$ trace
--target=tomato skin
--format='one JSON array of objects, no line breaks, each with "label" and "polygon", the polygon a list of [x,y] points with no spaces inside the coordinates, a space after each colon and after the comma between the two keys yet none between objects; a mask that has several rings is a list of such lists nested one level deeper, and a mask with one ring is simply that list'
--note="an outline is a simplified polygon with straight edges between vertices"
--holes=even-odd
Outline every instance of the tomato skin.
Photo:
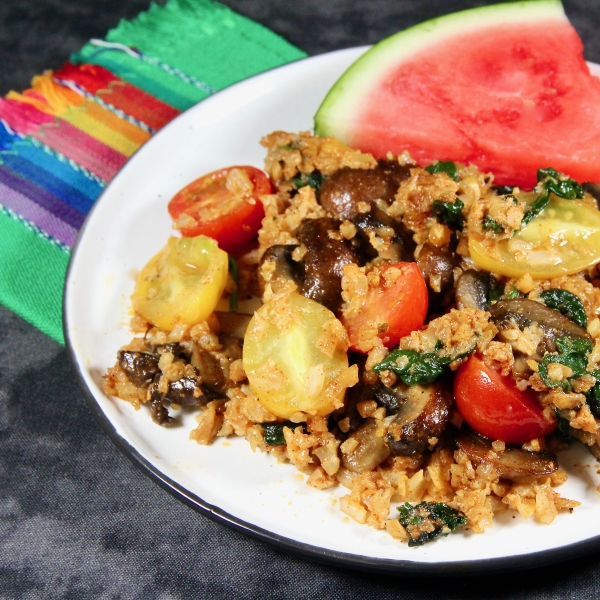
[{"label": "tomato skin", "polygon": [[[257,234],[265,214],[259,196],[272,193],[272,187],[267,175],[260,170],[250,166],[233,166],[206,174],[185,186],[169,202],[168,211],[178,229],[184,237],[194,237],[202,234],[217,241],[220,248],[231,254],[235,254],[246,247]],[[226,186],[228,175],[235,169],[244,171],[254,186],[252,194],[247,196],[235,196]]]},{"label": "tomato skin", "polygon": [[[428,293],[425,281],[416,263],[407,263],[401,262],[380,267],[382,285],[376,288],[369,287],[364,304],[359,313],[348,318],[342,316],[341,320],[347,331],[351,349],[360,352],[368,352],[370,348],[366,348],[361,341],[360,329],[371,323],[376,323],[388,328],[379,332],[378,336],[382,341],[385,347],[390,348],[397,346],[401,338],[422,327],[426,317],[428,305]],[[398,269],[402,271],[401,275],[389,284],[383,283],[385,279],[385,272],[393,268]]]},{"label": "tomato skin", "polygon": [[454,383],[454,393],[458,410],[466,422],[477,432],[493,440],[500,440],[510,444],[521,444],[546,435],[556,428],[556,423],[548,422],[544,417],[540,406],[531,390],[522,391],[517,388],[512,378],[503,376],[492,368],[487,366],[482,359],[473,354],[457,371]]}]

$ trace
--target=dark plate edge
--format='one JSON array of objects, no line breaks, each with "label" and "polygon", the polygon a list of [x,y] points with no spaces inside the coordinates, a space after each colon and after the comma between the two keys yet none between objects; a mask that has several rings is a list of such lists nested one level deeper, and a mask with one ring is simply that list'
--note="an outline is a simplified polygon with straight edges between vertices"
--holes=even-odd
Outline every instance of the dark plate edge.
[{"label": "dark plate edge", "polygon": [[[83,224],[72,247],[65,278],[62,307],[63,333],[68,356],[76,373],[88,407],[98,420],[112,441],[127,458],[148,477],[180,501],[214,521],[255,539],[314,562],[327,564],[332,566],[390,575],[431,575],[443,577],[472,576],[512,571],[522,571],[550,565],[569,560],[600,550],[600,536],[561,547],[528,554],[469,561],[453,561],[432,563],[373,558],[325,549],[282,536],[242,520],[206,502],[169,478],[144,458],[128,441],[121,437],[100,407],[88,386],[76,357],[69,333],[66,298],[73,265],[77,251],[95,209],[110,186],[110,182],[94,203]],[[288,67],[292,64],[318,58],[317,54],[266,71],[252,77],[256,77]],[[151,138],[156,137],[174,121],[193,109],[197,104],[183,112]],[[134,156],[144,148],[145,143],[132,155],[115,176],[114,180]],[[227,87],[208,98],[241,84],[244,80]],[[340,53],[359,49],[349,48],[333,51]]]}]

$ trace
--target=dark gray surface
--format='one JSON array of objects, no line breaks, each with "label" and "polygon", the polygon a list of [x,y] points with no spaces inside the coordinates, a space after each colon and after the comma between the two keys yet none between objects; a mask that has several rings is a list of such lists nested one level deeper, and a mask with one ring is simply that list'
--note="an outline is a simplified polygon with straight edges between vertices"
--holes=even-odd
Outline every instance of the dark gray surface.
[{"label": "dark gray surface", "polygon": [[[229,598],[273,599],[278,598],[352,598],[461,599],[465,597],[511,599],[597,598],[600,594],[600,554],[555,566],[516,574],[447,580],[381,577],[306,562],[216,524],[175,500],[133,467],[115,447],[89,412],[64,349],[0,306],[0,584],[0,598]],[[0,93],[26,87],[31,76],[47,67],[58,67],[90,37],[100,37],[121,18],[130,18],[148,5],[144,0],[2,0],[0,11]],[[311,54],[373,42],[401,28],[439,14],[485,3],[460,1],[438,2],[395,0],[225,0],[225,4],[266,25]],[[599,2],[582,0],[566,2],[566,10],[586,43],[586,58],[600,63]]]}]

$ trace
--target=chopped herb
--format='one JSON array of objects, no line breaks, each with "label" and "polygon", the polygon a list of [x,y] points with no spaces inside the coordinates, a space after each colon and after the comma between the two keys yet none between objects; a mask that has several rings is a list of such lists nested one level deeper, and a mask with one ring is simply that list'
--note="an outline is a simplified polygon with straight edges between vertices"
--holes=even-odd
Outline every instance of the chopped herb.
[{"label": "chopped herb", "polygon": [[462,210],[464,207],[464,203],[458,198],[453,202],[434,200],[432,207],[432,212],[438,221],[445,224],[454,229],[462,230],[463,228],[465,219]]},{"label": "chopped herb", "polygon": [[597,379],[596,383],[586,394],[586,401],[590,408],[590,410],[595,417],[600,418],[600,373],[592,373]]},{"label": "chopped herb", "polygon": [[457,182],[459,180],[455,163],[451,161],[440,161],[433,163],[426,167],[425,170],[432,174],[443,172],[450,176],[453,180]]},{"label": "chopped herb", "polygon": [[500,195],[506,196],[508,195],[512,195],[514,188],[514,186],[493,186],[493,188],[499,196]]},{"label": "chopped herb", "polygon": [[264,437],[265,443],[269,446],[273,446],[282,445],[286,443],[283,431],[284,426],[293,430],[302,425],[304,432],[306,432],[306,426],[302,423],[295,423],[288,421],[281,423],[260,423],[264,431]]},{"label": "chopped herb", "polygon": [[575,294],[563,289],[553,288],[541,292],[540,296],[548,307],[555,309],[572,320],[583,328],[587,327],[587,318],[584,306],[581,300]]},{"label": "chopped herb", "polygon": [[398,349],[393,351],[382,361],[372,369],[378,374],[385,370],[394,372],[406,385],[426,384],[432,382],[442,375],[450,363],[471,353],[472,350],[464,354],[452,357],[439,356],[438,352],[443,345],[438,341],[434,352],[430,353],[423,353],[413,350],[404,350]]},{"label": "chopped herb", "polygon": [[489,282],[489,289],[487,301],[487,309],[494,302],[500,300],[504,293],[504,285],[495,278],[490,275]]},{"label": "chopped herb", "polygon": [[543,182],[544,189],[548,190],[556,195],[566,199],[582,199],[584,195],[583,187],[573,179],[564,177],[553,168],[544,168],[538,169],[537,176],[538,182]]},{"label": "chopped herb", "polygon": [[522,295],[520,291],[518,289],[513,287],[513,288],[506,293],[506,298],[509,299],[516,299],[521,297]]},{"label": "chopped herb", "polygon": [[548,190],[544,190],[538,197],[529,207],[528,211],[524,215],[522,219],[522,226],[527,224],[535,217],[541,213],[548,204],[550,200],[550,195]]},{"label": "chopped herb", "polygon": [[538,170],[537,175],[538,185],[536,189],[541,192],[537,199],[532,203],[522,219],[522,225],[526,225],[535,217],[541,213],[548,204],[550,200],[550,193],[566,199],[580,199],[584,197],[584,191],[582,186],[574,180],[570,178],[566,178],[552,168],[543,168]]},{"label": "chopped herb", "polygon": [[238,266],[236,260],[232,257],[228,255],[228,269],[231,276],[234,281],[235,285],[235,290],[230,294],[229,305],[229,312],[237,312],[238,308],[239,294],[238,287],[239,289],[239,273]]},{"label": "chopped herb", "polygon": [[502,225],[488,215],[484,219],[482,224],[482,228],[486,231],[491,231],[496,234],[499,234],[503,232],[503,229]]},{"label": "chopped herb", "polygon": [[407,502],[403,506],[398,507],[400,524],[406,529],[409,537],[408,545],[412,547],[419,546],[429,542],[440,536],[446,536],[460,527],[467,525],[468,521],[464,513],[441,502],[428,502],[424,501],[414,506]]},{"label": "chopped herb", "polygon": [[557,421],[557,432],[560,439],[564,442],[569,442],[573,439],[570,433],[570,429],[569,420],[561,415],[560,411],[557,409],[555,409],[555,413]]},{"label": "chopped herb", "polygon": [[[554,354],[548,353],[543,357],[538,366],[538,372],[545,385],[550,388],[556,388],[560,387],[569,392],[573,390],[572,385],[568,379],[579,377],[587,373],[588,354],[591,352],[593,345],[589,339],[583,338],[559,337],[556,341],[558,353]],[[551,380],[548,376],[548,365],[552,363],[556,363],[569,367],[573,372],[570,378],[566,378],[562,380]]]},{"label": "chopped herb", "polygon": [[310,186],[318,193],[321,185],[326,176],[317,171],[313,171],[312,173],[306,174],[303,173],[291,179],[292,183],[296,189],[299,189],[306,186]]}]

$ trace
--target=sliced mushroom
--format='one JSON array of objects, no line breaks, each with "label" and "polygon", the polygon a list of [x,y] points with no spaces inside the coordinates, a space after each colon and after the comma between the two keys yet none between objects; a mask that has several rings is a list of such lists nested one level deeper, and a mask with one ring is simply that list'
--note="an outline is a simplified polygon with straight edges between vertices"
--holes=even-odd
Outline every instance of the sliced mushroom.
[{"label": "sliced mushroom", "polygon": [[219,324],[219,335],[229,336],[241,340],[243,340],[249,323],[253,315],[239,313],[215,311],[214,313],[218,320]]},{"label": "sliced mushroom", "polygon": [[[292,254],[297,245],[274,245],[266,250],[261,259],[260,267],[266,263],[273,263],[273,267],[270,276],[269,282],[274,292],[277,292],[279,288],[291,281],[300,286],[304,280],[304,265],[292,259]],[[265,282],[261,281],[261,285]],[[260,292],[264,292],[263,288]]]},{"label": "sliced mushroom", "polygon": [[456,304],[459,309],[468,308],[475,308],[481,310],[487,310],[489,300],[490,284],[490,274],[471,269],[464,272],[459,278],[457,282],[455,292]]},{"label": "sliced mushroom", "polygon": [[361,169],[343,168],[324,180],[320,188],[319,199],[322,206],[332,215],[341,219],[352,219],[361,213],[361,205],[369,205],[378,200],[388,202],[392,201],[401,182],[410,176],[409,168],[392,161],[380,161],[377,167],[370,169]]},{"label": "sliced mushroom", "polygon": [[183,406],[201,406],[213,400],[217,399],[226,398],[224,394],[213,389],[193,377],[185,376],[169,384],[169,390],[164,399]]},{"label": "sliced mushroom", "polygon": [[445,429],[449,420],[452,401],[452,395],[443,384],[437,382],[427,385],[415,385],[406,387],[406,401],[402,404],[398,413],[389,426],[386,438],[393,455],[411,456],[425,451],[435,439],[439,438]]},{"label": "sliced mushroom", "polygon": [[150,411],[153,422],[159,425],[167,427],[173,426],[175,422],[174,418],[170,416],[168,410],[163,404],[164,396],[157,389],[153,389],[151,396]]},{"label": "sliced mushroom", "polygon": [[378,257],[379,253],[370,241],[372,233],[383,238],[390,238],[390,254],[389,258],[392,262],[407,261],[412,262],[416,245],[412,238],[412,234],[405,226],[388,215],[374,204],[370,211],[358,214],[351,219],[357,230],[355,239],[358,243],[361,254],[368,260]]},{"label": "sliced mushroom", "polygon": [[497,453],[493,449],[491,441],[474,433],[466,431],[460,431],[455,437],[456,445],[466,453],[470,460],[477,465],[482,464],[492,465],[499,473],[500,478],[517,481],[534,476],[548,475],[558,470],[558,462],[555,455],[547,451],[533,452],[517,448],[508,448],[502,452]]},{"label": "sliced mushroom", "polygon": [[427,241],[421,249],[416,261],[427,284],[430,291],[437,293],[442,293],[451,288],[454,280],[454,269],[458,264],[458,258],[454,251],[455,244],[439,247]]},{"label": "sliced mushroom", "polygon": [[597,202],[600,202],[600,183],[591,182],[587,182],[583,184],[584,190],[594,197]]},{"label": "sliced mushroom", "polygon": [[203,386],[216,392],[220,392],[224,391],[226,381],[219,362],[211,353],[205,350],[195,347],[192,356],[191,363],[200,375]]},{"label": "sliced mushroom", "polygon": [[335,313],[339,311],[342,302],[341,293],[341,282],[344,266],[351,263],[358,263],[358,257],[347,240],[339,239],[337,225],[333,219],[324,217],[316,219],[307,219],[296,229],[295,234],[298,239],[307,249],[303,259],[305,273],[304,280],[299,288],[301,294],[322,304]]},{"label": "sliced mushroom", "polygon": [[491,318],[500,331],[516,327],[522,329],[536,323],[540,326],[543,332],[543,336],[533,357],[538,361],[548,352],[556,352],[556,339],[560,337],[566,337],[592,339],[586,330],[558,311],[550,308],[538,302],[527,299],[500,300],[490,307]]},{"label": "sliced mushroom", "polygon": [[138,388],[147,386],[151,383],[156,375],[160,372],[158,364],[158,359],[155,355],[144,352],[121,350],[118,354],[118,359],[120,367],[122,368],[130,382],[134,384]]},{"label": "sliced mushroom", "polygon": [[390,449],[384,438],[376,435],[377,429],[377,423],[372,419],[367,419],[363,425],[349,436],[347,440],[354,440],[358,443],[352,450],[347,453],[342,452],[342,463],[345,468],[355,473],[361,473],[372,470],[380,464],[390,456]]}]

